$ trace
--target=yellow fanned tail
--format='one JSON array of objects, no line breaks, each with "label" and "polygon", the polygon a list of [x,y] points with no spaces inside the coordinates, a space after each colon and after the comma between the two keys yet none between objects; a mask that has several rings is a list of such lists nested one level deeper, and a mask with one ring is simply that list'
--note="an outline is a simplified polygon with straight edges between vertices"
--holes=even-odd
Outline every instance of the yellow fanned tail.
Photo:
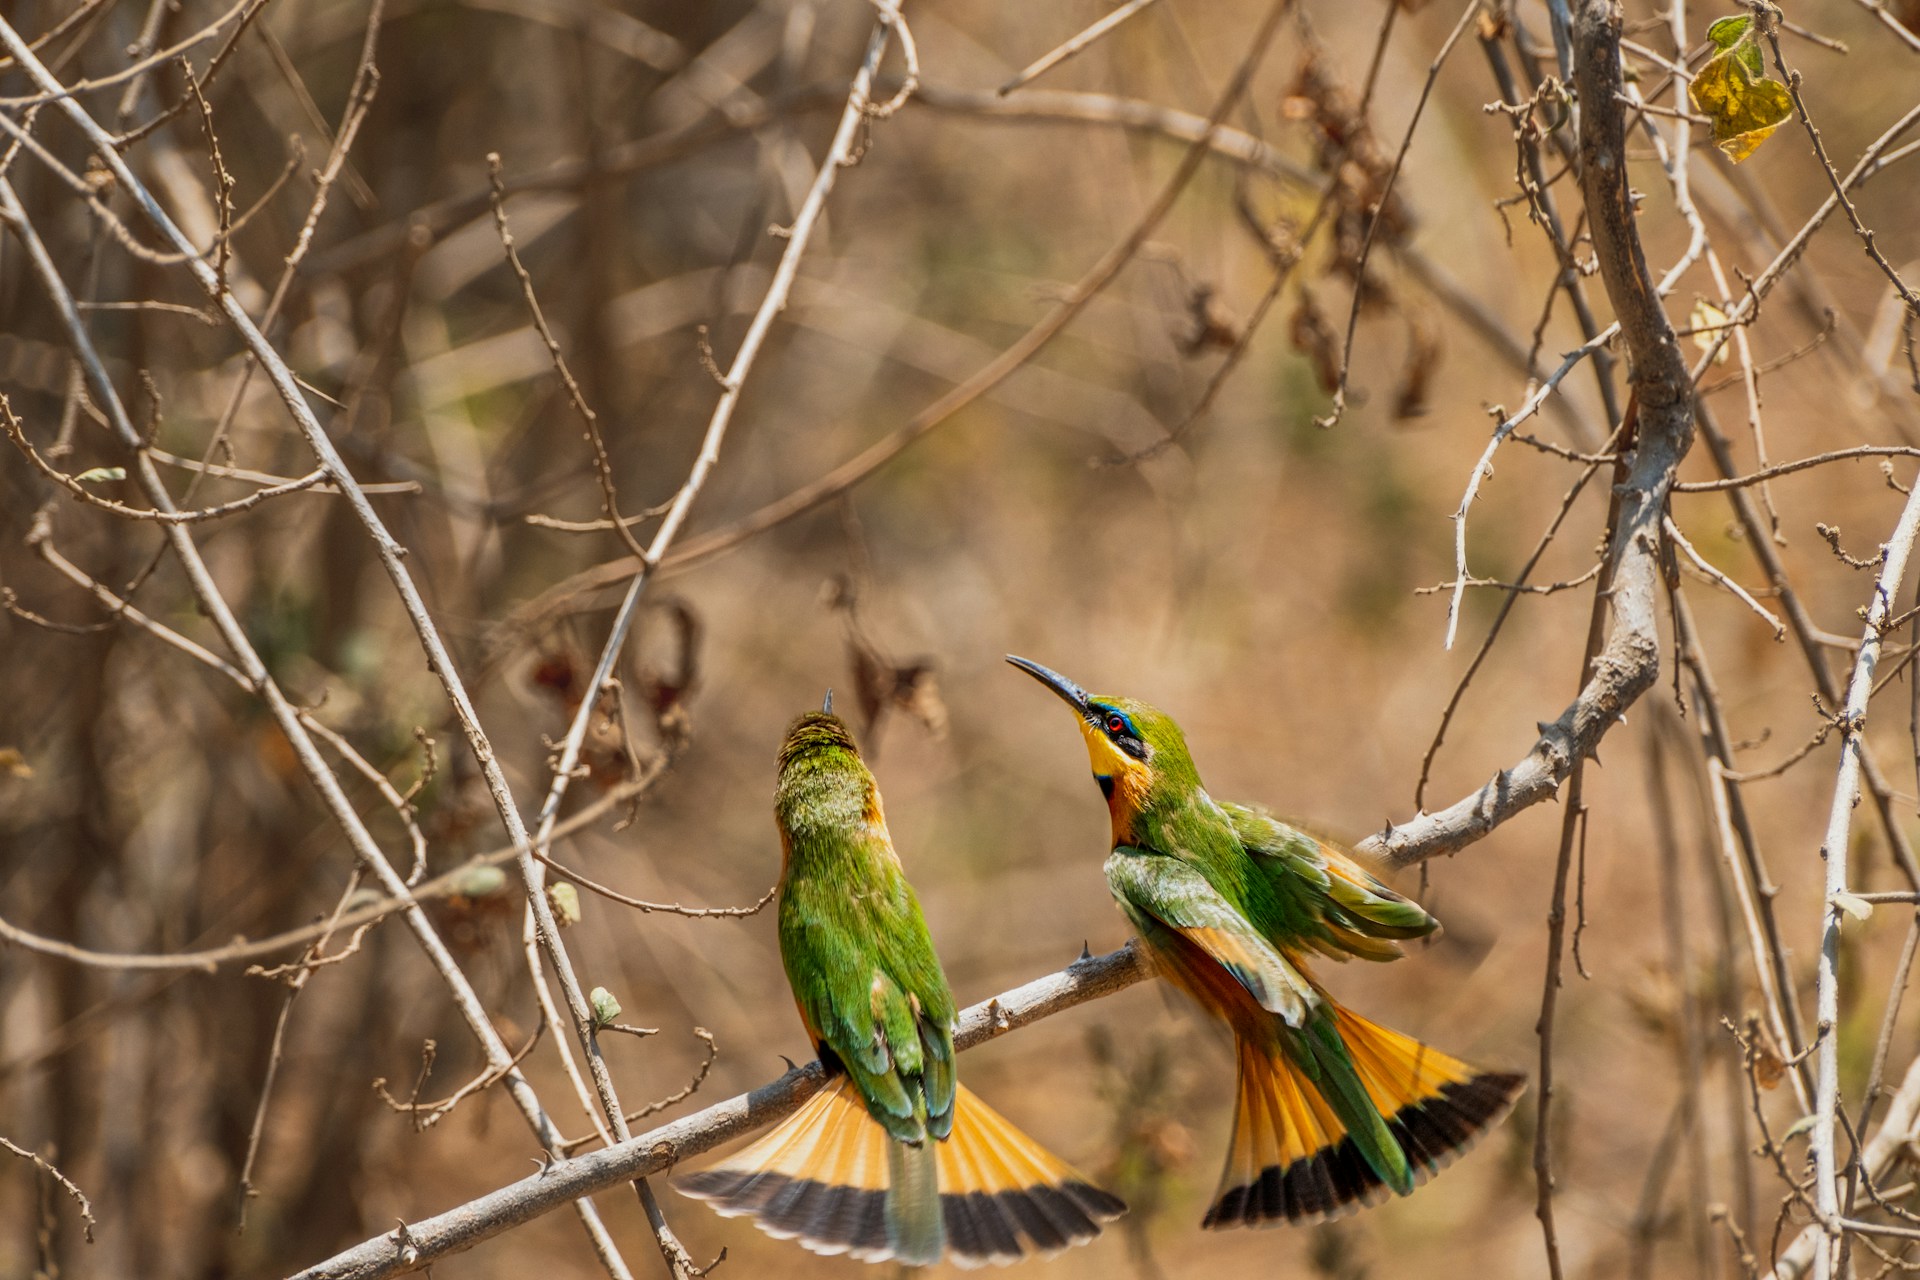
[{"label": "yellow fanned tail", "polygon": [[958,1087],[952,1135],[935,1149],[949,1260],[961,1266],[1010,1263],[1034,1253],[1048,1255],[1098,1236],[1102,1224],[1125,1213],[1124,1203],[1095,1187],[1071,1167],[1008,1122],[963,1085]]},{"label": "yellow fanned tail", "polygon": [[[958,1088],[951,1136],[928,1151],[895,1142],[868,1114],[849,1078],[834,1080],[779,1127],[715,1167],[680,1177],[673,1185],[727,1216],[748,1216],[764,1231],[824,1254],[846,1253],[861,1260],[928,1264],[944,1258],[964,1267],[1009,1263],[1034,1253],[1048,1254],[1091,1239],[1126,1208],[1002,1118],[962,1085]],[[929,1221],[931,1207],[897,1202],[928,1184],[919,1170],[929,1157],[938,1194],[937,1218]]]},{"label": "yellow fanned tail", "polygon": [[[1273,1039],[1263,1044],[1243,1034],[1237,1043],[1240,1078],[1233,1142],[1216,1199],[1203,1224],[1209,1228],[1325,1221],[1385,1199],[1390,1192],[1311,1081],[1305,1077]],[[1406,1156],[1417,1186],[1449,1163],[1508,1113],[1526,1083],[1523,1076],[1483,1072],[1335,1005],[1336,1026],[1370,1098]]]},{"label": "yellow fanned tail", "polygon": [[896,1258],[888,1227],[889,1136],[867,1112],[850,1080],[843,1076],[830,1083],[787,1120],[754,1143],[710,1169],[676,1178],[674,1186],[685,1194],[704,1200],[724,1216],[749,1216],[761,1230],[777,1238],[792,1239],[821,1254],[847,1253],[864,1261],[884,1261]]},{"label": "yellow fanned tail", "polygon": [[1526,1078],[1518,1074],[1482,1072],[1421,1042],[1336,1006],[1338,1029],[1376,1108],[1390,1120],[1390,1127],[1413,1168],[1416,1186],[1454,1161],[1507,1115],[1525,1088]]}]

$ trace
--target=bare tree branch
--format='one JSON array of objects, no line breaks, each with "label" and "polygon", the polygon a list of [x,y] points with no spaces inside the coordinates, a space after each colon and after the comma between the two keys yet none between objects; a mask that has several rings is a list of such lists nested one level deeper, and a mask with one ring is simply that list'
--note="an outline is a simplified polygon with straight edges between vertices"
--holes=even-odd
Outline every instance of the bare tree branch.
[{"label": "bare tree branch", "polygon": [[1692,381],[1646,262],[1627,182],[1625,125],[1619,47],[1621,10],[1608,0],[1586,0],[1575,17],[1574,64],[1580,99],[1581,178],[1596,258],[1633,362],[1634,414],[1633,463],[1622,489],[1621,517],[1609,551],[1612,565],[1611,625],[1592,677],[1557,720],[1543,726],[1529,754],[1464,799],[1437,814],[1424,814],[1370,837],[1360,848],[1401,867],[1469,845],[1521,810],[1554,796],[1576,759],[1591,755],[1602,737],[1658,678],[1659,654],[1656,614],[1661,526],[1670,487],[1693,438]]},{"label": "bare tree branch", "polygon": [[1859,799],[1862,737],[1882,638],[1920,526],[1920,484],[1909,495],[1893,534],[1881,549],[1881,570],[1868,604],[1860,649],[1856,656],[1840,721],[1841,751],[1830,812],[1820,852],[1825,865],[1825,891],[1821,909],[1821,947],[1815,982],[1817,1027],[1815,1121],[1809,1137],[1815,1168],[1814,1200],[1827,1228],[1815,1239],[1814,1274],[1824,1280],[1835,1272],[1841,1204],[1835,1151],[1839,1080],[1839,952],[1842,923],[1849,915],[1843,900],[1853,890],[1849,880],[1849,837],[1852,811]]}]

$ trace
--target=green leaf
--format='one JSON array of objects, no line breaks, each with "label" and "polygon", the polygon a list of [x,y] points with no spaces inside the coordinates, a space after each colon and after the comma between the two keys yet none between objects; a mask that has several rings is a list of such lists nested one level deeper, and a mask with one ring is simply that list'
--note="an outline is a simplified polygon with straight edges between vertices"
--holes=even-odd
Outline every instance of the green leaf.
[{"label": "green leaf", "polygon": [[76,481],[84,484],[126,480],[126,471],[124,467],[112,466],[110,467],[95,467],[81,473],[75,477]]},{"label": "green leaf", "polygon": [[1733,163],[1743,161],[1792,114],[1792,99],[1785,86],[1758,73],[1759,49],[1750,43],[1741,47],[1722,51],[1704,65],[1689,87],[1689,97],[1695,109],[1712,120],[1714,141]]},{"label": "green leaf", "polygon": [[1813,1115],[1804,1115],[1793,1123],[1782,1135],[1780,1139],[1782,1145],[1793,1138],[1811,1130],[1817,1122],[1817,1117]]},{"label": "green leaf", "polygon": [[1751,28],[1752,18],[1746,14],[1721,18],[1710,25],[1707,31],[1708,39],[1721,51],[1729,50],[1741,42]]},{"label": "green leaf", "polygon": [[464,869],[457,875],[451,886],[454,893],[470,898],[487,898],[503,892],[509,887],[506,873],[497,866],[483,865]]},{"label": "green leaf", "polygon": [[621,1007],[613,995],[604,987],[597,986],[591,990],[588,997],[596,1027],[604,1028],[614,1023],[621,1013]]}]

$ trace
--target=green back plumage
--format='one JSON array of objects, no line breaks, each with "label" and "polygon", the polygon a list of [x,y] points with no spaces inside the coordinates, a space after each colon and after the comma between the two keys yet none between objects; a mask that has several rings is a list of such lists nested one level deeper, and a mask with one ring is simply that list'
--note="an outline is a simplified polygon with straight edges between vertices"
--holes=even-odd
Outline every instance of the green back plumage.
[{"label": "green back plumage", "polygon": [[952,1127],[955,1087],[952,1034],[957,1009],[917,902],[892,846],[876,784],[842,722],[827,713],[809,713],[797,719],[781,751],[775,809],[785,856],[779,904],[779,937],[784,966],[803,1019],[821,1051],[844,1066],[876,1120],[903,1143],[945,1137]]},{"label": "green back plumage", "polygon": [[799,1012],[831,1077],[825,1088],[759,1141],[717,1165],[677,1179],[675,1185],[727,1215],[747,1215],[765,1230],[821,1253],[924,1267],[947,1258],[962,1266],[1004,1262],[1090,1240],[1126,1206],[1092,1185],[957,1084],[954,1056],[955,1004],[915,898],[892,847],[877,787],[844,724],[824,710],[797,719],[780,752],[775,810],[784,856],[777,917],[782,957]]},{"label": "green back plumage", "polygon": [[1163,712],[1137,700],[1091,695],[1092,706],[1123,713],[1146,747],[1145,771],[1124,843],[1168,853],[1201,870],[1210,884],[1262,934],[1278,945],[1309,947],[1333,958],[1393,959],[1402,954],[1395,942],[1432,933],[1438,924],[1422,907],[1384,885],[1332,840],[1259,807],[1217,802],[1206,792],[1180,727]]}]

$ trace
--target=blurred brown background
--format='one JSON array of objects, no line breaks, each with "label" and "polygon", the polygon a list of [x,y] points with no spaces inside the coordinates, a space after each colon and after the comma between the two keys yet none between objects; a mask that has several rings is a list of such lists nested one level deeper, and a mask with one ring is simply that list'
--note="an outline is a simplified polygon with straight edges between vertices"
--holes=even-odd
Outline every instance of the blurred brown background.
[{"label": "blurred brown background", "polygon": [[[1444,651],[1453,510],[1493,422],[1483,410],[1522,402],[1527,376],[1460,309],[1476,301],[1524,352],[1557,275],[1525,207],[1492,204],[1515,191],[1508,121],[1481,106],[1500,96],[1470,29],[1440,76],[1396,187],[1408,221],[1375,250],[1378,302],[1361,315],[1352,368],[1357,403],[1331,430],[1313,424],[1329,398],[1295,339],[1307,295],[1337,334],[1352,291],[1323,232],[1211,412],[1180,446],[1139,465],[1097,465],[1175,428],[1219,366],[1193,298],[1207,286],[1230,342],[1270,278],[1237,206],[1305,222],[1328,98],[1300,78],[1314,44],[1317,72],[1355,99],[1384,12],[1305,0],[1229,125],[1261,138],[1301,171],[1299,179],[1210,160],[1144,252],[1036,362],[851,491],[653,588],[622,673],[629,690],[666,684],[666,729],[636,724],[643,761],[679,739],[672,765],[616,830],[610,819],[560,844],[561,859],[638,896],[702,905],[744,904],[777,875],[771,759],[788,720],[861,664],[925,668],[911,707],[869,730],[890,822],[964,1003],[1057,968],[1128,933],[1098,873],[1107,825],[1059,707],[1000,658],[1015,651],[1181,719],[1209,786],[1359,837],[1413,811],[1421,760],[1451,691],[1499,604],[1471,591],[1459,644]],[[530,513],[589,520],[600,512],[586,444],[537,339],[487,211],[485,154],[498,150],[510,181],[571,169],[508,202],[523,257],[584,392],[601,416],[625,510],[663,501],[680,484],[717,395],[698,350],[700,324],[723,365],[737,345],[831,129],[873,10],[855,1],[395,0],[377,37],[378,93],[274,334],[363,481],[412,482],[420,491],[376,498],[471,682],[525,810],[570,708],[556,691],[605,635],[607,602],[504,630],[502,620],[569,574],[621,553],[610,533],[577,534],[527,524]],[[445,990],[397,921],[368,933],[360,956],[315,972],[292,1017],[255,1174],[258,1192],[237,1235],[238,1179],[285,987],[229,966],[214,974],[84,968],[17,948],[0,949],[0,1132],[56,1161],[93,1198],[99,1240],[17,1159],[0,1164],[0,1275],[199,1277],[279,1274],[526,1174],[537,1148],[494,1090],[425,1133],[391,1112],[370,1086],[404,1093],[436,1040],[437,1099],[483,1065]],[[909,6],[926,94],[870,133],[751,379],[688,536],[721,527],[832,468],[1008,345],[1131,226],[1185,147],[1150,129],[985,114],[992,89],[1107,9],[931,0]],[[51,572],[24,540],[54,492],[15,450],[0,460],[0,915],[46,937],[109,952],[180,952],[311,923],[340,895],[352,860],[270,721],[251,697],[128,626]],[[1725,1204],[1764,1243],[1781,1199],[1752,1142],[1736,1051],[1718,1020],[1755,1003],[1737,916],[1732,940],[1691,712],[1682,726],[1664,654],[1662,683],[1616,730],[1589,775],[1582,952],[1561,999],[1555,1117],[1561,1239],[1571,1275],[1737,1274],[1725,1232],[1700,1211]],[[1432,1187],[1327,1229],[1209,1235],[1197,1229],[1224,1151],[1231,1083],[1222,1037],[1154,985],[1080,1008],[967,1055],[967,1081],[1036,1136],[1126,1196],[1135,1212],[1098,1242],[1024,1273],[1081,1276],[1531,1277],[1543,1272],[1529,1165],[1535,1100]],[[416,726],[437,739],[438,770],[417,800],[436,871],[498,845],[501,830],[394,595],[338,498],[301,493],[195,531],[274,674],[402,787],[421,775]],[[590,896],[568,940],[584,983],[661,1032],[607,1051],[629,1106],[678,1090],[720,1048],[681,1114],[774,1077],[810,1052],[785,994],[771,919],[642,915]],[[1446,936],[1394,967],[1326,974],[1344,1001],[1486,1065],[1531,1070],[1559,809],[1543,806],[1430,872]],[[292,244],[338,121],[369,16],[362,0],[272,0],[206,91],[238,210],[258,203],[233,240],[235,290],[256,315]],[[1884,283],[1837,218],[1814,241],[1801,270],[1840,311],[1839,329],[1764,382],[1767,446],[1774,460],[1913,437]],[[1450,730],[1425,799],[1447,805],[1514,761],[1577,689],[1590,591],[1523,598]],[[1067,89],[1205,113],[1264,5],[1164,0],[1007,103]],[[99,311],[90,318],[120,387],[158,444],[199,458],[240,373],[232,334],[173,311]],[[1914,99],[1916,55],[1856,4],[1817,0],[1789,17],[1847,46],[1788,40],[1830,152],[1842,168]],[[1812,530],[1836,524],[1853,555],[1870,555],[1900,508],[1873,461],[1851,462],[1776,481],[1783,557],[1821,627],[1857,637],[1868,577],[1842,566]],[[1695,576],[1687,587],[1737,735],[1761,768],[1786,757],[1818,727],[1806,663],[1748,610]],[[1791,125],[1737,172],[1696,138],[1694,184],[1730,267],[1755,274],[1828,190]],[[1810,983],[1832,744],[1748,789],[1798,973]],[[99,300],[203,301],[180,270],[141,261],[101,234],[83,206],[31,156],[9,172],[73,288]],[[0,236],[0,388],[42,448],[61,422],[67,347],[16,242]],[[1471,516],[1470,565],[1511,577],[1553,517],[1575,465],[1509,443]],[[534,1030],[513,891],[433,910],[507,1040]],[[855,1274],[666,1192],[673,1226],[719,1276]],[[1390,159],[1458,7],[1435,3],[1400,14],[1380,67],[1374,145]],[[575,1219],[558,1212],[435,1269],[438,1276],[600,1275]],[[1889,907],[1849,933],[1842,1047],[1857,1096],[1905,913]],[[123,588],[157,554],[158,534],[62,499],[47,508],[61,553]],[[129,152],[163,200],[213,227],[205,136],[191,107]],[[123,67],[148,14],[138,0],[107,0],[41,52],[67,81]],[[312,465],[263,379],[255,378],[232,432],[235,465],[295,477]],[[1857,208],[1896,267],[1920,254],[1915,169],[1897,166],[1866,187]],[[1717,495],[1677,497],[1674,516],[1705,556],[1751,587],[1762,581]],[[1823,328],[1820,299],[1783,289],[1751,332],[1755,362],[1774,361]],[[1577,576],[1603,533],[1606,473],[1580,498],[1536,580]],[[1650,152],[1633,170],[1655,272],[1688,235]],[[149,614],[218,649],[163,555],[135,599]],[[1871,731],[1913,825],[1904,677]],[[1695,1131],[1674,1120],[1684,1081],[1682,990],[1708,1060]],[[569,1133],[589,1131],[549,1045],[528,1059],[528,1074]],[[639,1274],[659,1261],[630,1194],[599,1199]],[[1899,887],[1866,807],[1855,816],[1863,890]],[[1656,771],[1672,797],[1679,901],[1662,891]],[[31,37],[75,12],[72,0],[15,0],[7,20]],[[137,124],[182,96],[171,64],[149,77],[124,120]],[[125,461],[82,411],[69,472]],[[213,20],[222,6],[156,6],[162,47]],[[1545,327],[1541,373],[1582,340],[1563,297]],[[1696,267],[1668,300],[1681,324],[1697,297],[1729,301]],[[403,868],[405,842],[364,783],[349,784]],[[37,133],[76,170],[85,148],[49,111]],[[1711,399],[1751,465],[1738,385]],[[1590,368],[1564,386],[1578,416],[1604,420]],[[1651,6],[1629,7],[1635,39],[1671,53]],[[1511,16],[1551,68],[1544,9]],[[1591,450],[1565,414],[1526,429]],[[1896,1078],[1920,1046],[1910,1017],[1890,1054]],[[615,747],[576,802],[620,777]],[[1776,1132],[1795,1117],[1785,1090],[1768,1097]],[[25,93],[17,70],[0,71],[0,94]]]}]

